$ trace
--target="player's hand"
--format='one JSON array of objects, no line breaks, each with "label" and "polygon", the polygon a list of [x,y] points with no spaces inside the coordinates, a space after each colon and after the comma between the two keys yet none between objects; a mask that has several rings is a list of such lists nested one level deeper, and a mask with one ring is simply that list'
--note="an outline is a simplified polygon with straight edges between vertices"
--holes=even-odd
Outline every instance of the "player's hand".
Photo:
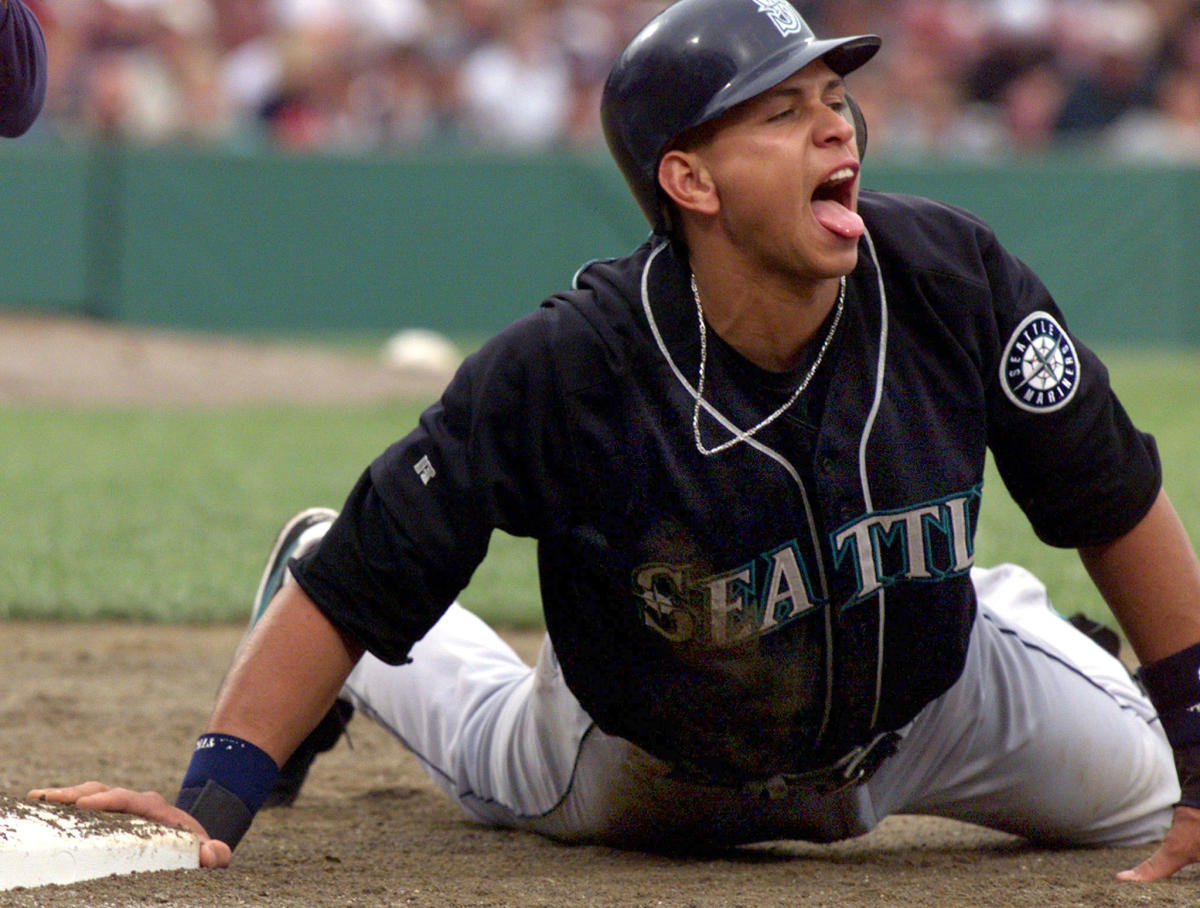
[{"label": "player's hand", "polygon": [[165,825],[181,827],[200,836],[200,866],[208,868],[226,867],[231,863],[232,851],[226,843],[210,838],[199,822],[189,814],[169,803],[157,792],[138,792],[121,788],[111,788],[99,782],[92,781],[65,788],[33,789],[26,798],[74,805],[84,809],[106,810],[126,813]]},{"label": "player's hand", "polygon": [[1117,874],[1117,879],[1125,881],[1153,881],[1168,878],[1186,865],[1200,862],[1200,810],[1181,806],[1175,808],[1171,827],[1159,846],[1150,857],[1135,867]]}]

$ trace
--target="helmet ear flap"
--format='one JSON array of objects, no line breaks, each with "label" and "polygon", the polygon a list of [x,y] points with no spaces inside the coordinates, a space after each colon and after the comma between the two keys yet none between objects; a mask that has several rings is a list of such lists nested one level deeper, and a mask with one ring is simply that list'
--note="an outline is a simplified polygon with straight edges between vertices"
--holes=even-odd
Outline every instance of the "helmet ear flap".
[{"label": "helmet ear flap", "polygon": [[846,118],[855,129],[855,138],[860,162],[865,156],[867,146],[868,134],[866,121],[861,108],[853,97],[848,92],[845,96]]}]

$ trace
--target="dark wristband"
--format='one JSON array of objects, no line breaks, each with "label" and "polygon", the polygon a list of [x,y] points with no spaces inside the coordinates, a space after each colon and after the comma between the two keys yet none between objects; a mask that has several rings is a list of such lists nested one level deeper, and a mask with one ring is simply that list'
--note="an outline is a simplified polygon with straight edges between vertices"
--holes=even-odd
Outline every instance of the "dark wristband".
[{"label": "dark wristband", "polygon": [[202,787],[191,787],[181,788],[175,804],[192,816],[203,826],[207,834],[213,839],[224,842],[234,850],[251,825],[254,814],[240,798],[210,778]]},{"label": "dark wristband", "polygon": [[1138,675],[1152,703],[1158,712],[1168,739],[1175,750],[1185,750],[1200,745],[1200,643],[1165,658],[1143,666],[1138,671]]},{"label": "dark wristband", "polygon": [[279,773],[278,767],[268,754],[248,741],[230,735],[206,734],[197,739],[193,755],[175,804],[198,820],[210,837],[224,841],[233,848],[247,831],[256,812],[266,800]]}]

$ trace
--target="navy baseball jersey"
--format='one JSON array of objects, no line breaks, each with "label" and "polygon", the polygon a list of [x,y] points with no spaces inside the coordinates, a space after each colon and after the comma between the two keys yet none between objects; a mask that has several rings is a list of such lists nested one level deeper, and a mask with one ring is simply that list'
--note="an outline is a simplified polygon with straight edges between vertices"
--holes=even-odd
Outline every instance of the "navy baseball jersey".
[{"label": "navy baseball jersey", "polygon": [[626,258],[590,264],[579,273],[573,290],[554,296],[470,357],[416,430],[384,452],[365,472],[321,546],[292,567],[303,588],[329,618],[386,662],[399,663],[468,582],[495,528],[536,538],[546,625],[572,692],[604,731],[632,741],[691,776],[733,781],[822,766],[881,731],[901,727],[961,673],[976,605],[969,574],[989,446],[1004,481],[1042,540],[1061,547],[1110,541],[1134,526],[1154,501],[1162,479],[1153,440],[1135,429],[1112,393],[1102,363],[1073,336],[1047,290],[976,217],[918,198],[863,192],[859,207],[869,229],[846,287],[845,312],[817,332],[830,343],[813,381],[781,417],[720,453],[704,453],[763,420],[788,399],[809,365],[787,374],[764,372],[710,334],[704,391],[696,424],[699,332],[685,251],[658,235]]}]

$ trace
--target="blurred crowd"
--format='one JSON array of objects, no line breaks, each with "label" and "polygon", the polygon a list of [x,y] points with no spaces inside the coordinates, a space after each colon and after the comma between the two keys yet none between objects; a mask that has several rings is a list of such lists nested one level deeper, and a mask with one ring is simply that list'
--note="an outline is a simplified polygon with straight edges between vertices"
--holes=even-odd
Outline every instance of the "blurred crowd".
[{"label": "blurred crowd", "polygon": [[[46,30],[51,68],[47,107],[32,135],[46,141],[79,141],[101,136],[139,144],[206,143],[237,149],[273,148],[298,151],[379,152],[443,145],[516,149],[601,148],[597,109],[600,89],[613,58],[644,22],[667,4],[658,0],[31,0]],[[1200,162],[1200,0],[798,0],[795,4],[822,36],[869,31],[884,35],[884,52],[849,83],[870,121],[873,153],[892,156],[982,157],[1041,151],[1072,144],[1125,158]]]}]

